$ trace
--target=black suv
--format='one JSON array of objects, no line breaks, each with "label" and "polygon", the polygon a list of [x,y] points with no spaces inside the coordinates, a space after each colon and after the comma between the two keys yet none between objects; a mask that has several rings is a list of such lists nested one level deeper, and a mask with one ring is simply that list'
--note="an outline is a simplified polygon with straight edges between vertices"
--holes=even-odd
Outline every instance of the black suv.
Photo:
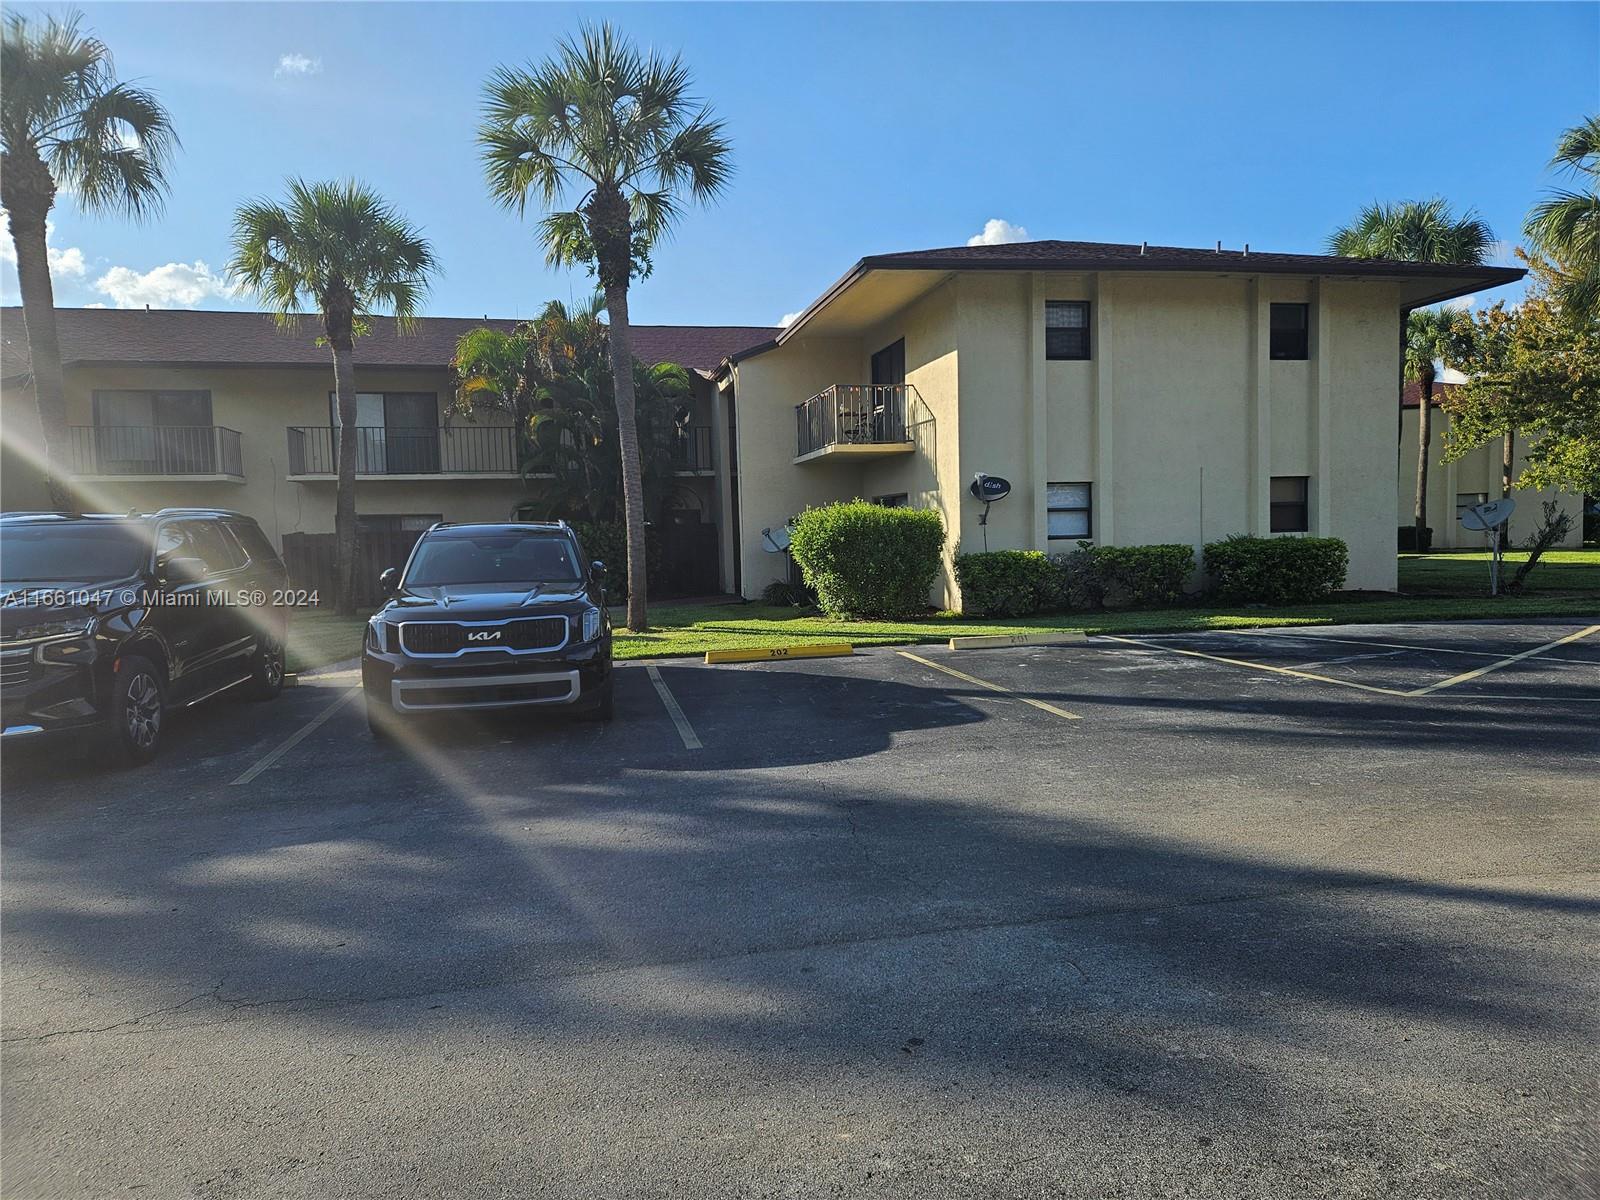
[{"label": "black suv", "polygon": [[564,705],[605,721],[613,712],[611,633],[602,586],[604,564],[586,562],[576,533],[565,523],[512,522],[491,524],[436,524],[419,538],[403,571],[387,569],[380,579],[392,598],[370,618],[361,665],[369,725],[379,740],[390,735],[398,717],[426,711],[496,709],[533,705]]},{"label": "black suv", "polygon": [[166,712],[242,686],[256,699],[274,698],[283,686],[286,583],[285,567],[254,520],[238,513],[214,509],[165,509],[152,514],[7,513],[0,516],[0,699],[4,741],[70,730],[97,731],[125,761],[146,762],[158,749]]}]

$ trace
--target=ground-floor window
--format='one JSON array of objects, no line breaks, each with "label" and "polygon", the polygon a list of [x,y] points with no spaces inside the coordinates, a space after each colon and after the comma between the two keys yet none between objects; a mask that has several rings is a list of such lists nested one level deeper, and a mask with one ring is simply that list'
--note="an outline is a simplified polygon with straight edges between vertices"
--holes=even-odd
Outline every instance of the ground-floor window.
[{"label": "ground-floor window", "polygon": [[1048,537],[1052,540],[1086,539],[1092,537],[1092,485],[1086,481],[1065,483],[1049,483],[1047,487]]},{"label": "ground-floor window", "polygon": [[1458,523],[1464,511],[1475,506],[1486,503],[1488,499],[1487,493],[1481,492],[1473,493],[1457,493],[1456,498],[1456,514]]},{"label": "ground-floor window", "polygon": [[1281,477],[1272,477],[1270,483],[1270,532],[1309,532],[1308,477],[1300,476]]},{"label": "ground-floor window", "polygon": [[872,503],[886,507],[908,507],[908,493],[895,493],[876,496],[872,498]]}]

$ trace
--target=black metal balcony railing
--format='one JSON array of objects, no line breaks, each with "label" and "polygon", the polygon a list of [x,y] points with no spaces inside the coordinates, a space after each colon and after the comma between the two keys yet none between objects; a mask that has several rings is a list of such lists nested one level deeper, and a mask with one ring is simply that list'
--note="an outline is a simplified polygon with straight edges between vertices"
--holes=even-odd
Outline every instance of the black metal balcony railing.
[{"label": "black metal balcony railing", "polygon": [[909,442],[908,411],[921,400],[914,386],[907,384],[836,384],[796,406],[798,455],[804,455],[833,445],[898,444]]},{"label": "black metal balcony railing", "polygon": [[[361,475],[461,474],[515,474],[518,470],[516,430],[512,427],[461,425],[443,429],[436,427],[356,427],[356,474]],[[340,429],[336,426],[296,426],[287,428],[290,475],[332,475],[337,473]]]},{"label": "black metal balcony railing", "polygon": [[134,476],[138,475],[165,476],[224,475],[243,479],[241,436],[238,431],[218,426],[103,426],[68,426],[69,470],[76,476]]},{"label": "black metal balcony railing", "polygon": [[682,430],[673,443],[672,454],[674,470],[696,472],[713,470],[712,429],[708,426],[692,426]]}]

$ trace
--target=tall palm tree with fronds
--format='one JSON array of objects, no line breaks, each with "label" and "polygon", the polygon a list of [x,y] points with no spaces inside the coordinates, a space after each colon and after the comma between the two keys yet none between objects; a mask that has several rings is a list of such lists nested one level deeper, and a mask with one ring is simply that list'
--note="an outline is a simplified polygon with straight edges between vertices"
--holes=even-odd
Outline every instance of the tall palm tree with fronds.
[{"label": "tall palm tree with fronds", "polygon": [[335,531],[340,573],[337,603],[339,613],[352,614],[355,606],[356,537],[357,400],[353,361],[355,338],[369,331],[371,317],[384,310],[391,311],[401,332],[409,330],[437,266],[429,242],[373,189],[357,181],[313,182],[290,179],[286,205],[260,198],[240,206],[235,217],[230,276],[256,293],[285,329],[292,329],[303,312],[315,312],[332,356],[339,429]]},{"label": "tall palm tree with fronds", "polygon": [[1532,209],[1524,230],[1539,252],[1554,263],[1557,274],[1556,291],[1564,312],[1581,321],[1600,320],[1600,116],[1592,116],[1561,134],[1550,167],[1574,177],[1578,187],[1557,189]]},{"label": "tall palm tree with fronds", "polygon": [[[1377,202],[1362,209],[1354,222],[1335,231],[1327,241],[1328,253],[1343,257],[1385,259],[1397,261],[1478,266],[1484,263],[1494,247],[1494,235],[1486,222],[1470,210],[1458,218],[1442,197],[1423,201],[1407,201],[1391,204]],[[1414,513],[1416,549],[1424,549],[1427,537],[1427,506],[1426,489],[1431,429],[1431,406],[1425,399],[1419,406],[1418,428],[1419,442],[1416,495]],[[1420,366],[1414,375],[1408,365],[1413,359],[1411,330],[1412,313],[1403,313],[1400,330],[1401,370],[1399,389],[1402,398],[1407,377],[1421,379]],[[1431,393],[1432,360],[1429,361],[1427,390]]]},{"label": "tall palm tree with fronds", "polygon": [[34,21],[15,11],[5,15],[0,51],[0,203],[7,212],[15,250],[34,391],[44,445],[46,481],[54,506],[65,508],[73,502],[64,474],[67,430],[60,353],[46,240],[49,214],[60,190],[71,191],[80,209],[92,213],[119,213],[138,219],[158,211],[167,191],[167,168],[178,141],[168,114],[152,93],[116,79],[111,52],[99,39],[81,29],[78,15]]},{"label": "tall palm tree with fronds", "polygon": [[479,139],[491,196],[521,214],[534,199],[548,210],[538,227],[551,265],[586,264],[596,272],[607,310],[628,543],[628,628],[643,631],[647,622],[644,502],[628,307],[629,283],[650,273],[650,252],[679,216],[684,198],[707,202],[722,190],[732,170],[724,125],[690,95],[691,75],[680,57],[638,52],[612,25],[602,24],[561,42],[553,59],[521,68],[497,67],[486,84]]},{"label": "tall palm tree with fronds", "polygon": [[1437,374],[1436,364],[1452,357],[1456,334],[1457,314],[1443,307],[1415,311],[1408,314],[1403,368],[1406,379],[1419,383],[1419,401],[1422,414],[1419,418],[1419,447],[1416,474],[1415,510],[1415,549],[1425,550],[1426,494],[1429,471],[1429,450],[1431,431],[1431,413]]}]

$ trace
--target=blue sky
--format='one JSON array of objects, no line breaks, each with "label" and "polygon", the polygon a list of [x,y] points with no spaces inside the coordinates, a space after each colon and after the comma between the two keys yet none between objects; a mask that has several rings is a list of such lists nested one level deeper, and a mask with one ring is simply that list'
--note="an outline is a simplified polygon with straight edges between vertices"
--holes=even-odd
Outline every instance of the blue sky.
[{"label": "blue sky", "polygon": [[[64,198],[53,228],[59,304],[250,307],[219,289],[233,208],[243,197],[279,194],[284,175],[358,176],[375,185],[431,237],[444,269],[425,310],[433,315],[530,315],[548,299],[588,293],[584,275],[546,272],[530,227],[487,200],[473,141],[482,81],[495,64],[540,59],[583,19],[612,18],[639,41],[681,51],[733,136],[737,173],[720,204],[689,213],[632,299],[636,322],[765,324],[802,308],[861,255],[964,243],[997,220],[1037,237],[1317,251],[1328,231],[1367,201],[1440,195],[1482,213],[1509,246],[1548,178],[1544,167],[1559,131],[1595,109],[1600,91],[1600,4],[1112,5],[862,5],[204,4],[83,4],[86,21],[114,50],[120,75],[139,78],[168,104],[184,143],[164,216],[141,226],[81,215]],[[3,265],[0,292],[16,303],[15,271]]]}]

